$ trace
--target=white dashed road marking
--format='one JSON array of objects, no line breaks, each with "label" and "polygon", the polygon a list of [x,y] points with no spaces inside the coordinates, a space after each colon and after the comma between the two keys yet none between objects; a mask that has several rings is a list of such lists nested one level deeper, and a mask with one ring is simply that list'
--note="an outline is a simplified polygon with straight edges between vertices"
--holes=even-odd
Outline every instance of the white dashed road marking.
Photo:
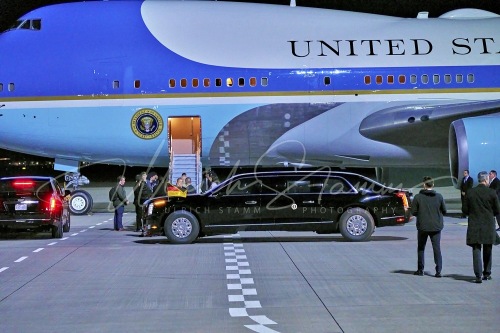
[{"label": "white dashed road marking", "polygon": [[255,312],[262,308],[260,301],[251,296],[257,296],[257,290],[253,288],[254,280],[251,276],[251,270],[247,268],[243,269],[241,268],[250,266],[246,256],[242,243],[224,243],[226,270],[228,273],[226,277],[228,281],[227,288],[229,292],[228,299],[231,305],[229,309],[230,316],[234,318],[239,317],[247,317],[258,324],[243,325],[254,332],[263,333],[280,333],[266,326],[267,325],[275,325],[278,324],[264,315],[251,315],[247,311]]},{"label": "white dashed road marking", "polygon": [[[61,238],[59,241],[63,241],[68,239],[72,236],[76,236],[80,233],[86,232],[88,229],[84,229],[80,231],[80,232],[72,234],[68,237]],[[13,262],[19,263],[23,261],[29,257],[27,256],[23,256]],[[42,251],[45,249],[43,248],[39,248],[35,250],[34,249],[33,253],[37,253]],[[100,225],[109,221],[113,221],[113,218],[110,219],[97,224],[95,225]],[[1,268],[0,269],[0,273],[10,268],[8,267],[3,267]],[[52,242],[48,244],[47,245],[47,246],[51,246],[56,244],[59,242],[55,241],[57,242]],[[93,228],[95,228],[95,226],[90,226],[89,229]]]}]

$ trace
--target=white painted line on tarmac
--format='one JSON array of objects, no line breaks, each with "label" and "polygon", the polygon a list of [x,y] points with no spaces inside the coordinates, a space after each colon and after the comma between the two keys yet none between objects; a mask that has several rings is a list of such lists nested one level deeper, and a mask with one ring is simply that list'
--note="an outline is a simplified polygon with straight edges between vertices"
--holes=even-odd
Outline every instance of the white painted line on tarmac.
[{"label": "white painted line on tarmac", "polygon": [[29,257],[25,256],[22,256],[24,257],[21,257],[18,259],[14,261],[14,262],[18,263],[23,261]]},{"label": "white painted line on tarmac", "polygon": [[[262,310],[262,306],[259,300],[254,299],[258,291],[254,288],[246,288],[254,285],[254,280],[251,276],[251,269],[241,269],[241,267],[248,267],[250,266],[242,243],[224,243],[226,270],[227,272],[226,277],[228,281],[227,285],[228,295],[228,302],[237,304],[231,304],[229,308],[229,313],[231,317],[247,317],[258,324],[244,325],[247,328],[255,332],[262,333],[280,333],[266,326],[267,325],[276,325],[278,324],[264,315],[249,315],[248,310],[253,311]],[[240,235],[234,235],[235,239]]]},{"label": "white painted line on tarmac", "polygon": [[39,248],[35,250],[34,249],[33,253],[37,253],[45,249],[43,248]]},{"label": "white painted line on tarmac", "polygon": [[57,244],[57,242],[53,242],[46,245],[51,246]]},{"label": "white painted line on tarmac", "polygon": [[78,234],[79,233],[75,233],[71,235],[69,236],[77,236]]},{"label": "white painted line on tarmac", "polygon": [[86,230],[88,229],[84,229],[80,231],[80,233],[88,231]]},{"label": "white painted line on tarmac", "polygon": [[8,269],[10,267],[3,267],[1,268],[0,269],[0,273]]},{"label": "white painted line on tarmac", "polygon": [[95,226],[90,226],[89,229],[95,228]]},{"label": "white painted line on tarmac", "polygon": [[61,241],[66,240],[70,237],[63,237],[65,238],[61,238]]}]

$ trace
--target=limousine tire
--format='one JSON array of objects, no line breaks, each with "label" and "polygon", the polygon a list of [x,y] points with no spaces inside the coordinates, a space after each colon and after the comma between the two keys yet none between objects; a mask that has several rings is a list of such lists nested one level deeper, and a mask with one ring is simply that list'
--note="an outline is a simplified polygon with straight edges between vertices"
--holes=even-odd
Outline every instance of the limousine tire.
[{"label": "limousine tire", "polygon": [[368,240],[374,231],[375,225],[374,220],[370,213],[366,210],[362,208],[350,208],[341,216],[339,226],[341,235],[350,241],[354,241],[359,242]]},{"label": "limousine tire", "polygon": [[200,227],[197,218],[192,214],[186,211],[177,211],[168,216],[166,220],[165,219],[164,230],[165,234],[171,243],[178,244],[188,244],[193,242],[198,236]]}]

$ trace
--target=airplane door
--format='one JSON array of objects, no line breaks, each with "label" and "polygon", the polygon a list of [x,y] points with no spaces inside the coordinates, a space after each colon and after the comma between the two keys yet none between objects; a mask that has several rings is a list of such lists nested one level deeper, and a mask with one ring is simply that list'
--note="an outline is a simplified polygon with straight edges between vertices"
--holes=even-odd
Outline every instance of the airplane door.
[{"label": "airplane door", "polygon": [[201,157],[201,118],[198,116],[184,116],[180,117],[168,117],[169,148],[172,153],[177,154],[195,154],[199,152]]}]

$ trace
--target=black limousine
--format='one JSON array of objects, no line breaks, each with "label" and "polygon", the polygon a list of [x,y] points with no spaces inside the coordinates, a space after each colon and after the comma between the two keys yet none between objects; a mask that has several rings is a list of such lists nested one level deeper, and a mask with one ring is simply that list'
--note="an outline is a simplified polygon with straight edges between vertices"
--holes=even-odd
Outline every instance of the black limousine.
[{"label": "black limousine", "polygon": [[273,231],[277,230],[292,231],[314,231],[318,233],[341,233],[344,238],[351,241],[367,241],[377,227],[398,225],[408,222],[410,218],[410,193],[404,190],[387,187],[368,178],[357,174],[345,172],[311,171],[281,171],[279,172],[259,172],[235,175],[214,188],[205,193],[185,196],[167,196],[150,199],[144,203],[144,224],[148,235],[163,234],[174,244],[192,243],[199,237],[218,234],[229,234],[241,231]]}]

